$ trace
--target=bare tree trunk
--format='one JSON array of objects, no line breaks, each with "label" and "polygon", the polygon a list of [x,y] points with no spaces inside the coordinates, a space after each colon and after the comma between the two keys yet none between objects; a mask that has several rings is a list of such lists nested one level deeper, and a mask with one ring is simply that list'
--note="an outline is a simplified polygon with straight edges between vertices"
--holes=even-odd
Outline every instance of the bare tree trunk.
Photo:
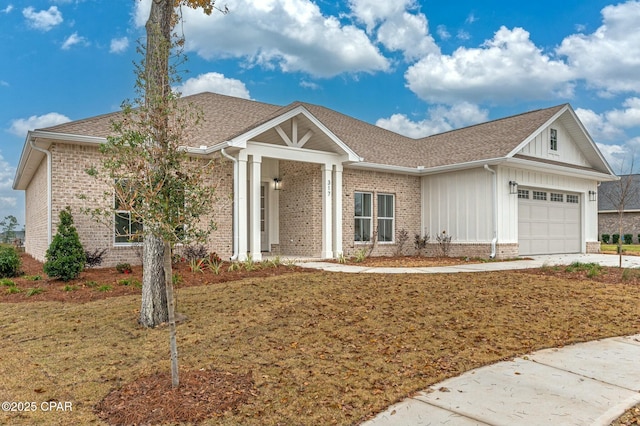
[{"label": "bare tree trunk", "polygon": [[166,286],[166,280],[165,271],[163,266],[165,253],[165,246],[163,240],[152,235],[146,235],[143,248],[143,276],[142,297],[139,322],[143,326],[152,328],[169,321]]},{"label": "bare tree trunk", "polygon": [[170,335],[170,354],[171,360],[172,386],[176,388],[179,384],[178,356],[176,336],[175,305],[173,289],[172,260],[170,244],[166,243],[164,245],[164,272],[165,278],[166,296],[168,304],[168,312]]}]

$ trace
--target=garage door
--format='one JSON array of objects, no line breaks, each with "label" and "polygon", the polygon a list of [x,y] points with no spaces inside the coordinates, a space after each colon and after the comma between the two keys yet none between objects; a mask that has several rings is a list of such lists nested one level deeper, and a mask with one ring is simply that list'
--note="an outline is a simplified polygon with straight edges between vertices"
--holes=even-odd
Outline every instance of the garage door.
[{"label": "garage door", "polygon": [[518,189],[519,207],[518,205],[519,217],[518,229],[519,239],[519,255],[564,253],[576,253],[581,251],[580,196],[575,194],[551,191],[528,189]]}]

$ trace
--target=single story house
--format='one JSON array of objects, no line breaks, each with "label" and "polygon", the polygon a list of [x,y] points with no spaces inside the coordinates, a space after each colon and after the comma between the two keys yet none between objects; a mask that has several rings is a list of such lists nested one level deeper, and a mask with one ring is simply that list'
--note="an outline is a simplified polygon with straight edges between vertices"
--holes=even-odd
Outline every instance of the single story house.
[{"label": "single story house", "polygon": [[[185,143],[191,155],[218,159],[210,174],[221,194],[228,194],[231,201],[211,207],[218,228],[210,237],[209,248],[225,258],[261,260],[264,252],[296,257],[334,258],[373,246],[373,255],[392,255],[398,248],[398,234],[404,230],[410,236],[404,250],[413,251],[413,235],[430,233],[432,237],[428,249],[437,254],[436,235],[445,231],[452,239],[449,255],[507,258],[531,254],[598,252],[598,210],[595,196],[599,183],[617,178],[570,105],[559,105],[419,139],[411,139],[318,105],[300,102],[280,106],[211,93],[199,93],[185,98],[200,108],[205,114],[205,124]],[[70,205],[82,242],[87,250],[107,248],[105,264],[136,260],[140,245],[118,238],[113,230],[80,213],[79,193],[101,194],[110,188],[97,188],[84,171],[99,162],[99,146],[112,131],[111,123],[118,112],[28,132],[12,187],[26,192],[26,252],[41,260],[56,229],[59,211]]]},{"label": "single story house", "polygon": [[[630,174],[628,175],[620,175],[620,180],[602,182],[598,189],[598,228],[600,237],[604,234],[612,235],[618,233],[621,237],[625,234],[631,234],[633,238],[634,243],[640,242],[640,174]],[[622,232],[620,232],[620,218],[619,211],[621,206],[622,208]]]}]

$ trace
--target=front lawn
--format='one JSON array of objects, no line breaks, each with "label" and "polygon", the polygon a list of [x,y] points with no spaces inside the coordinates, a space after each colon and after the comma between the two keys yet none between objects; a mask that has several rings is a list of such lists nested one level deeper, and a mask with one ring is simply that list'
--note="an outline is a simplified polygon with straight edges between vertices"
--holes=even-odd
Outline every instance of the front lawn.
[{"label": "front lawn", "polygon": [[[189,318],[178,326],[178,346],[182,371],[216,370],[229,375],[249,375],[254,385],[246,402],[202,423],[213,425],[305,425],[356,424],[420,389],[473,368],[541,348],[640,332],[640,287],[636,273],[622,278],[598,280],[618,270],[605,268],[589,279],[577,272],[549,268],[537,271],[436,275],[383,275],[288,272],[277,276],[254,278],[178,289],[177,308]],[[23,424],[101,424],[93,409],[111,392],[149,374],[169,371],[168,329],[144,330],[136,324],[139,296],[131,295],[83,302],[34,301],[27,297],[0,304],[0,353],[0,401],[66,402],[72,403],[73,411],[0,413],[0,423]],[[128,401],[121,400],[123,411]]]}]

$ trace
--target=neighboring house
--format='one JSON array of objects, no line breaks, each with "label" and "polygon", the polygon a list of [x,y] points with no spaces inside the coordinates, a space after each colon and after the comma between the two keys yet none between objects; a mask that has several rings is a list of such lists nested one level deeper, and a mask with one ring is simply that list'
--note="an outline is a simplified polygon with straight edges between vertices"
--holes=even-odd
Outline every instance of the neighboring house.
[{"label": "neighboring house", "polygon": [[[264,252],[296,257],[335,258],[341,254],[350,255],[377,240],[372,255],[392,255],[397,249],[397,233],[404,229],[410,236],[405,248],[413,252],[413,235],[431,233],[430,251],[436,253],[435,235],[444,231],[452,237],[451,256],[510,257],[532,254],[599,251],[595,194],[599,183],[616,177],[568,103],[419,139],[408,138],[318,105],[296,102],[284,107],[210,93],[202,93],[185,98],[203,110],[206,122],[186,144],[191,155],[219,159],[211,171],[211,181],[219,183],[218,192],[234,201],[211,207],[218,226],[208,245],[224,257],[260,260]],[[26,251],[41,260],[56,229],[59,211],[69,204],[82,241],[86,249],[109,248],[105,264],[135,260],[140,246],[118,238],[113,231],[81,214],[78,194],[99,195],[109,188],[97,187],[84,171],[100,162],[98,147],[112,131],[111,123],[121,113],[113,113],[28,132],[13,187],[26,192]]]},{"label": "neighboring house", "polygon": [[[617,234],[621,235],[630,234],[633,236],[633,242],[639,242],[640,226],[640,174],[632,174],[630,175],[620,175],[620,180],[614,181],[602,182],[598,189],[598,228],[600,237],[604,234],[612,235]],[[622,220],[622,232],[620,232],[620,217],[619,213],[621,206],[623,211]]]},{"label": "neighboring house", "polygon": [[[13,244],[17,242],[19,244],[18,245],[22,246],[24,242],[25,238],[25,231],[21,230],[19,231],[14,231],[12,236],[8,239],[8,243]],[[5,232],[1,232],[3,233],[0,233],[0,242],[6,241],[5,240]]]}]

